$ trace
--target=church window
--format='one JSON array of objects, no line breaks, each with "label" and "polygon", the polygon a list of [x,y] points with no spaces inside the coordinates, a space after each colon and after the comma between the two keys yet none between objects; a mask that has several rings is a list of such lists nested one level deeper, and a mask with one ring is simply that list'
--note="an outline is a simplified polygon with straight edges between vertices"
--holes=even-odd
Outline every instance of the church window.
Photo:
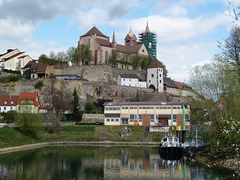
[{"label": "church window", "polygon": [[108,56],[108,52],[106,50],[105,55],[105,65],[107,65]]}]

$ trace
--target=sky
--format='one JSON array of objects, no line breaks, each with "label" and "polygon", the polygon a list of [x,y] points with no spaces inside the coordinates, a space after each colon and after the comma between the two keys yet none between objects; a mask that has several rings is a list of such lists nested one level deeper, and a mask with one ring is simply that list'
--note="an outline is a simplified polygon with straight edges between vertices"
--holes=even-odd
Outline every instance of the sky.
[{"label": "sky", "polygon": [[131,27],[136,36],[145,30],[146,24],[148,22],[150,30],[157,34],[157,59],[164,63],[168,71],[168,76],[177,81],[188,83],[189,79],[189,73],[194,66],[203,64],[212,60],[215,54],[219,53],[220,49],[217,46],[217,41],[222,41],[227,38],[234,19],[229,15],[228,8],[232,9],[233,5],[240,6],[240,0],[230,0],[231,4],[226,0],[149,0],[145,1],[141,0],[87,0],[34,0],[0,0],[0,54],[5,53],[9,49],[19,49],[29,55],[34,59],[38,59],[41,54],[48,54],[52,51],[56,53],[61,51],[65,51],[71,47],[76,47],[80,36],[84,34],[94,26],[95,26],[104,34],[112,39],[113,30],[115,32],[117,44],[124,44],[124,39]]}]

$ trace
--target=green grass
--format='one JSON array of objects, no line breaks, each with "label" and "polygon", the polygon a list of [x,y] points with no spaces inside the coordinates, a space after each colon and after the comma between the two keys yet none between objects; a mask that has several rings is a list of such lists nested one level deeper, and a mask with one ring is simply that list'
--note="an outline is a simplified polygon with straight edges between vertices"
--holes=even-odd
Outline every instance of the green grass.
[{"label": "green grass", "polygon": [[[41,127],[37,135],[37,138],[33,138],[25,135],[18,130],[18,128],[10,127],[6,127],[0,128],[0,148],[7,147],[17,146],[27,144],[38,143],[42,142],[65,141],[103,141],[100,139],[102,128],[105,126],[87,125],[76,125],[72,126],[66,126],[60,127],[60,134],[50,134],[47,129],[47,127]],[[128,126],[131,130],[131,135],[127,137],[121,138],[119,133],[122,128],[127,126],[108,126],[107,141],[124,142],[143,142],[143,126]],[[165,133],[157,132],[151,132],[149,135],[149,142],[160,142]],[[175,134],[173,129],[171,132]]]}]

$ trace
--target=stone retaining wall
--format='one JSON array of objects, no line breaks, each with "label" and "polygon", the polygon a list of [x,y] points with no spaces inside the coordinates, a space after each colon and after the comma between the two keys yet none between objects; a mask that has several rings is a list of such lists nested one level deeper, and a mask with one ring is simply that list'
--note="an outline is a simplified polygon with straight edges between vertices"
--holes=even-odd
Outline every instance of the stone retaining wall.
[{"label": "stone retaining wall", "polygon": [[81,123],[92,123],[99,122],[104,123],[104,114],[83,114],[82,120]]}]

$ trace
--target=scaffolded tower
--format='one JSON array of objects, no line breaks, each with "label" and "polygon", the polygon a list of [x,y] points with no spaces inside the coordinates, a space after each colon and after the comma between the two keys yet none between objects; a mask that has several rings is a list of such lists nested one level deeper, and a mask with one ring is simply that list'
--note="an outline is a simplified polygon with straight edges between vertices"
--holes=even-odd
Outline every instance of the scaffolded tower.
[{"label": "scaffolded tower", "polygon": [[148,22],[144,33],[139,34],[139,42],[137,43],[142,44],[142,42],[145,46],[149,54],[149,55],[152,59],[156,59],[156,34],[152,32],[151,33],[148,26]]}]

